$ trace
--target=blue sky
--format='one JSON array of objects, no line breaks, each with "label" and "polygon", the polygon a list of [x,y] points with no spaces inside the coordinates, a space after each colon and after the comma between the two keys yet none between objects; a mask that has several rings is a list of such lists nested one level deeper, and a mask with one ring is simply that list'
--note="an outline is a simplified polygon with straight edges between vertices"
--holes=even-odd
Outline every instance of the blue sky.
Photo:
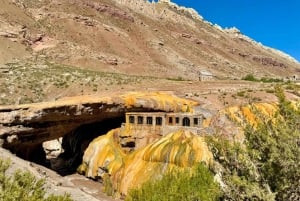
[{"label": "blue sky", "polygon": [[198,11],[199,14],[206,20],[219,25],[224,28],[227,27],[237,27],[242,33],[259,42],[267,46],[278,49],[290,55],[299,61],[300,61],[300,0],[170,0],[173,2],[186,7],[191,7]]}]

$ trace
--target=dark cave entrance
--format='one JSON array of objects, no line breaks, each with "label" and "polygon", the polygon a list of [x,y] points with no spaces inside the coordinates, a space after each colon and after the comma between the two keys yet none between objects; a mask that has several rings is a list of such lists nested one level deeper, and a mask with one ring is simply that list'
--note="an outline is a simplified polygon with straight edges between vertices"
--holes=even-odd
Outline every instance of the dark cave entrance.
[{"label": "dark cave entrance", "polygon": [[[92,140],[102,135],[105,135],[109,131],[113,129],[120,128],[125,121],[125,111],[120,112],[99,117],[104,120],[91,122],[90,118],[77,123],[78,127],[70,131],[69,126],[74,124],[74,120],[66,121],[59,126],[67,128],[65,134],[57,135],[56,138],[47,138],[46,140],[35,143],[28,143],[29,139],[25,138],[28,142],[23,144],[21,143],[16,146],[6,147],[8,149],[19,157],[24,159],[44,166],[55,171],[62,176],[69,175],[75,173],[77,169],[82,162],[83,156],[86,149]],[[127,148],[130,152],[135,146],[135,142],[125,140],[124,142],[120,137],[120,146]],[[59,141],[60,150],[54,149],[47,149],[43,144],[52,141]],[[141,108],[133,111],[136,112],[162,112],[149,109]],[[37,134],[30,134],[30,136],[33,140],[41,135],[50,135],[46,132],[42,132]],[[53,150],[58,152],[49,157],[49,152],[52,152]],[[39,125],[35,125],[37,130]]]},{"label": "dark cave entrance", "polygon": [[30,146],[30,153],[26,153],[25,155],[23,151],[16,154],[20,157],[44,166],[55,171],[59,174],[63,176],[68,175],[75,173],[78,166],[82,163],[82,159],[85,151],[91,141],[100,136],[105,134],[109,131],[113,129],[118,128],[125,122],[125,115],[120,115],[119,117],[111,118],[103,120],[103,121],[84,124],[81,125],[72,131],[63,136],[61,142],[60,140],[62,151],[57,157],[47,158],[47,152],[44,147],[40,144],[34,147]]},{"label": "dark cave entrance", "polygon": [[122,117],[118,117],[114,118],[106,119],[100,122],[96,122],[88,124],[81,125],[76,129],[64,136],[62,140],[62,147],[64,152],[60,154],[57,158],[49,162],[50,167],[61,175],[66,175],[74,173],[78,167],[82,162],[82,157],[83,159],[84,152],[92,140],[102,135],[104,135],[109,131],[113,129],[121,127],[121,124],[126,121],[123,114]]}]

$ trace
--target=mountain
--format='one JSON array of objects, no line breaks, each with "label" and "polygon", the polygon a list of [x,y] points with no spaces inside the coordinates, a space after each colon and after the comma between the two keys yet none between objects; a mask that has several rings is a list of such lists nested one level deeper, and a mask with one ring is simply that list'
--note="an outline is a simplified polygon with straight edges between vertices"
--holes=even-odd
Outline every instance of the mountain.
[{"label": "mountain", "polygon": [[1,52],[0,63],[19,62],[31,60],[38,61],[42,60],[96,71],[169,78],[198,79],[198,70],[207,70],[213,73],[219,79],[238,79],[248,74],[253,74],[258,77],[284,77],[299,74],[300,64],[293,58],[277,50],[266,47],[244,35],[236,28],[225,29],[206,21],[194,10],[178,6],[170,1],[163,0],[154,3],[143,0],[90,0],[86,1],[76,0],[53,1],[45,0],[41,1],[35,0],[1,0],[0,17],[1,24],[0,29]]}]

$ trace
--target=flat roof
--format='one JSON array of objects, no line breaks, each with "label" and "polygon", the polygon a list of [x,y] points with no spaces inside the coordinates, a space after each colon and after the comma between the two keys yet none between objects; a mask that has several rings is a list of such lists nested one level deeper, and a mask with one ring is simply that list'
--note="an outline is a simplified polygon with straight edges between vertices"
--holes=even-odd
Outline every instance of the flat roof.
[{"label": "flat roof", "polygon": [[183,115],[190,116],[195,116],[200,115],[205,116],[201,113],[196,113],[180,112],[175,113],[173,112],[127,112],[126,115],[144,115],[142,114],[146,115],[149,114],[164,115],[172,115],[185,116]]},{"label": "flat roof", "polygon": [[201,70],[200,73],[201,75],[212,76],[214,75],[211,73],[211,72],[203,70]]}]

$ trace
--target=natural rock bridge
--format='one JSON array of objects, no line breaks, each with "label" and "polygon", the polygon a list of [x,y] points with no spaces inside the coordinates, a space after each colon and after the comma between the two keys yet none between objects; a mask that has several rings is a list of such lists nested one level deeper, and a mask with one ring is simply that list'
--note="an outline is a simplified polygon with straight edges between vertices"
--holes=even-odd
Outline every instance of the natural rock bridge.
[{"label": "natural rock bridge", "polygon": [[75,134],[77,139],[63,143],[65,152],[69,152],[74,155],[77,149],[81,149],[81,153],[85,149],[90,141],[101,134],[105,134],[109,129],[120,127],[121,123],[124,122],[125,112],[134,112],[141,111],[145,112],[154,111],[178,112],[186,110],[188,108],[192,108],[198,103],[188,100],[179,98],[169,93],[163,93],[158,92],[154,93],[131,93],[107,97],[84,96],[67,98],[51,102],[36,103],[23,105],[9,106],[0,106],[0,138],[1,146],[10,150],[23,158],[35,161],[42,163],[40,158],[45,158],[45,154],[42,147],[43,142],[55,139],[62,137],[66,138]]}]

